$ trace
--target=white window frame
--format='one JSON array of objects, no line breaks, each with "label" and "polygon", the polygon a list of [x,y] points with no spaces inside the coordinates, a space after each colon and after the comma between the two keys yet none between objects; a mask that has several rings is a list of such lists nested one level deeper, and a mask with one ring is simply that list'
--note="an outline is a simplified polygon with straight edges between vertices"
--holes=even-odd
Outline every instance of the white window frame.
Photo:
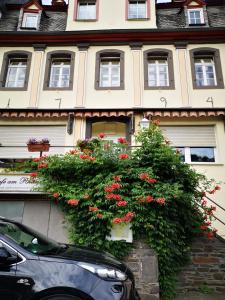
[{"label": "white window frame", "polygon": [[[15,58],[10,58],[9,61],[7,69],[7,74],[5,83],[5,87],[14,88],[23,88],[25,85],[26,76],[27,68],[27,60],[25,59]],[[15,85],[11,86],[8,85],[9,83],[10,70],[13,70],[11,69],[16,69],[16,72],[14,84]],[[20,72],[23,69],[25,69],[25,75],[24,79],[23,86],[18,85]],[[10,65],[10,61],[14,61],[12,60],[18,60],[18,65]],[[24,65],[23,66],[22,61],[24,61],[26,60],[26,65]]]},{"label": "white window frame", "polygon": [[[96,20],[97,16],[97,10],[96,1],[84,1],[80,0],[79,2],[78,0],[77,7],[77,20]],[[80,6],[86,6],[86,9],[88,9],[88,6],[95,6],[95,16],[94,16],[90,18],[88,13],[87,16],[89,17],[81,17],[80,14]]]},{"label": "white window frame", "polygon": [[[116,60],[112,58],[111,60],[106,60],[104,59],[100,61],[100,75],[99,86],[105,88],[110,87],[108,88],[115,87],[120,87],[120,82],[121,78],[120,77],[120,73],[121,63],[119,59],[116,59]],[[117,84],[113,84],[112,77],[112,68],[116,66],[112,64],[114,63],[113,62],[118,62],[118,80]],[[107,85],[103,85],[102,74],[102,68],[108,68],[108,74],[109,72],[108,79],[108,83]],[[107,63],[108,63],[108,65],[104,65],[104,67],[103,66],[102,62]]]},{"label": "white window frame", "polygon": [[[63,60],[56,65],[52,64],[54,63],[54,59],[51,63],[50,67],[50,71],[49,86],[51,88],[68,88],[70,83],[70,76],[71,76],[70,72],[71,66],[71,61],[70,64],[65,64],[65,60],[64,62]],[[57,68],[59,68],[59,76],[58,85],[56,86],[52,85],[53,81],[55,81],[53,77],[53,70]],[[68,85],[63,85],[63,78],[62,80],[63,74],[63,69],[69,69],[69,74]]]},{"label": "white window frame", "polygon": [[[24,13],[23,16],[22,27],[25,28],[33,28],[37,29],[38,23],[38,16],[40,16],[36,13]],[[35,18],[36,20],[35,26],[27,26],[27,18],[29,18],[30,17]]]},{"label": "white window frame", "polygon": [[[148,63],[148,86],[151,87],[169,87],[169,70],[168,59],[169,58],[165,57],[166,63],[164,64],[159,63],[159,59],[150,58],[147,63]],[[167,76],[166,85],[162,85],[160,82],[160,66],[166,66],[166,72]],[[150,70],[149,70],[151,65],[154,65],[156,69],[156,85],[150,85]],[[149,60],[153,60],[156,62],[154,63],[150,63]]]},{"label": "white window frame", "polygon": [[[202,146],[196,147],[186,147],[178,146],[180,147],[175,147],[175,149],[183,148],[184,150],[184,162],[188,164],[194,164],[192,165],[199,164],[216,164],[218,161],[218,155],[217,148],[215,147],[200,147]],[[191,148],[212,148],[214,150],[214,154],[215,162],[192,162],[191,159]]]},{"label": "white window frame", "polygon": [[[205,22],[204,17],[204,13],[203,8],[194,8],[196,9],[192,8],[194,9],[188,9],[188,24],[191,25],[195,25],[204,24]],[[191,12],[200,12],[200,23],[192,23],[191,20]]]},{"label": "white window frame", "polygon": [[[128,19],[134,20],[137,19],[146,19],[147,17],[147,0],[127,0],[128,2]],[[129,2],[136,2],[136,17],[132,17],[130,14],[130,5],[131,3]],[[145,16],[140,16],[139,13],[139,9],[140,3],[138,2],[145,2]]]},{"label": "white window frame", "polygon": [[[194,66],[201,66],[203,75],[203,85],[198,85],[197,82],[197,78],[196,67],[195,70],[195,74],[196,84],[198,87],[201,86],[217,86],[217,81],[216,74],[215,63],[213,58],[211,58],[212,62],[205,62],[204,58],[197,58],[197,56],[194,60]],[[208,84],[207,81],[207,74],[206,70],[208,66],[211,66],[213,68],[214,80],[214,84],[212,85]],[[202,61],[199,63],[195,62],[195,59],[199,59]]]}]

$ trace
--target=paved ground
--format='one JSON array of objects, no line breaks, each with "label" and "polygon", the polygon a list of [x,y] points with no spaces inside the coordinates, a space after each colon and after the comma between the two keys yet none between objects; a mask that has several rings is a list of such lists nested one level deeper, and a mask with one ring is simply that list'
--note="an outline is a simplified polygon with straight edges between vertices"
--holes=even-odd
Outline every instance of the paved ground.
[{"label": "paved ground", "polygon": [[225,300],[225,295],[206,294],[196,293],[189,293],[184,295],[180,295],[174,300]]}]

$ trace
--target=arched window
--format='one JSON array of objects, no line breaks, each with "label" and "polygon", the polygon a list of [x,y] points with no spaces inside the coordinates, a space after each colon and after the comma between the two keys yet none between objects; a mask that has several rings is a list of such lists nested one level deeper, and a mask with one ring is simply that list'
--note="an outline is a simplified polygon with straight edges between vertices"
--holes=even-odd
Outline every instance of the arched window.
[{"label": "arched window", "polygon": [[190,51],[191,68],[192,72],[193,88],[196,89],[222,88],[224,88],[223,78],[220,57],[219,50],[212,48],[198,48]]},{"label": "arched window", "polygon": [[45,69],[44,90],[53,90],[58,89],[71,90],[73,87],[74,59],[75,55],[74,52],[61,50],[62,51],[57,51],[49,52],[47,55],[46,65]]},{"label": "arched window", "polygon": [[2,68],[0,78],[0,85],[1,89],[8,90],[27,90],[29,76],[31,63],[31,59],[32,55],[30,52],[24,51],[11,51],[4,54]]},{"label": "arched window", "polygon": [[173,89],[175,88],[174,79],[173,62],[172,51],[164,49],[151,49],[153,50],[148,50],[144,52],[144,69],[145,85],[145,89]]},{"label": "arched window", "polygon": [[119,50],[105,50],[97,52],[96,57],[96,62],[95,83],[95,88],[98,89],[124,89],[124,52]]}]

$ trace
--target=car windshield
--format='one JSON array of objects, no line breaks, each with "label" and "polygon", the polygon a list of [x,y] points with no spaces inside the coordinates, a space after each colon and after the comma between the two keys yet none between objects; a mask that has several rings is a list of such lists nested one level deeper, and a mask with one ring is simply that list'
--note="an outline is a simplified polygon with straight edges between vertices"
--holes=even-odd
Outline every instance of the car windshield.
[{"label": "car windshield", "polygon": [[1,234],[12,240],[18,244],[18,245],[32,253],[39,255],[52,254],[57,254],[62,251],[65,247],[65,246],[58,243],[47,238],[41,234],[21,224],[15,223],[3,222],[1,223],[0,224],[0,234]]}]

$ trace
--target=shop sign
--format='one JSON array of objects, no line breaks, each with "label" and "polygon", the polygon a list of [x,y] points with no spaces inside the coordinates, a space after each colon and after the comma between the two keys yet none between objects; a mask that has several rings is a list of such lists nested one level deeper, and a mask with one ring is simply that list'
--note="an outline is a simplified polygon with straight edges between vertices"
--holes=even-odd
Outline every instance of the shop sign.
[{"label": "shop sign", "polygon": [[26,174],[0,174],[0,193],[3,192],[30,192],[34,189],[35,185],[35,183],[31,182],[31,178],[30,175]]}]

